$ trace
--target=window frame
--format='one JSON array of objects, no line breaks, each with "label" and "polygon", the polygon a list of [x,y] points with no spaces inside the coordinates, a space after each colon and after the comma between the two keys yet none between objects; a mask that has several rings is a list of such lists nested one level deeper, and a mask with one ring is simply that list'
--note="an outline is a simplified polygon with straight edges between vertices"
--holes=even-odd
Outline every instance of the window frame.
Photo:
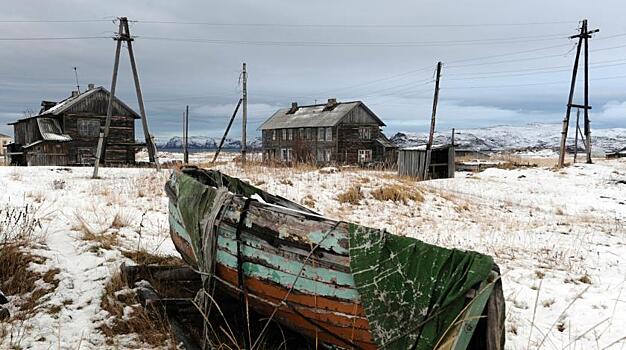
[{"label": "window frame", "polygon": [[357,155],[357,159],[358,163],[364,163],[371,162],[372,160],[372,150],[370,149],[359,149]]},{"label": "window frame", "polygon": [[88,138],[94,138],[99,137],[100,130],[101,126],[101,122],[97,119],[85,118],[78,118],[77,121],[77,130],[79,137]]},{"label": "window frame", "polygon": [[359,127],[359,138],[363,140],[371,140],[372,138],[372,136],[371,127]]},{"label": "window frame", "polygon": [[287,129],[282,129],[282,140],[285,141],[287,140]]},{"label": "window frame", "polygon": [[332,127],[326,127],[325,130],[325,141],[332,141],[333,139],[332,131]]},{"label": "window frame", "polygon": [[325,128],[323,127],[318,127],[317,130],[317,141],[324,141],[325,139]]}]

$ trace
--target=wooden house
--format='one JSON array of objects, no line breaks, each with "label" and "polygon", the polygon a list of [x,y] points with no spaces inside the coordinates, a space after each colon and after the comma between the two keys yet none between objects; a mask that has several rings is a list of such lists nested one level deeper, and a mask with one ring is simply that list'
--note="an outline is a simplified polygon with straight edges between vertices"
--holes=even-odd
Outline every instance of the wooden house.
[{"label": "wooden house", "polygon": [[[429,168],[429,179],[448,178],[453,178],[455,171],[455,155],[454,146],[450,145],[433,145],[431,149],[431,160]],[[424,169],[426,161],[426,145],[421,146],[406,148],[398,150],[398,174],[401,176],[408,176],[421,178],[424,173]]]},{"label": "wooden house", "polygon": [[[100,131],[105,124],[110,93],[104,88],[89,84],[88,90],[81,93],[73,91],[71,96],[59,102],[43,101],[38,115],[21,119],[9,124],[14,126],[14,143],[7,145],[11,164],[18,165],[93,165]],[[110,165],[131,164],[135,163],[135,154],[138,148],[144,145],[135,143],[135,120],[141,117],[122,101],[115,97],[113,101],[113,113],[105,154],[106,163]]]},{"label": "wooden house", "polygon": [[314,162],[320,164],[332,163],[347,164],[371,164],[394,165],[396,157],[396,147],[386,137],[380,129],[386,124],[361,101],[345,102],[339,102],[335,99],[329,99],[327,103],[303,106],[299,106],[295,101],[290,108],[283,108],[276,112],[260,126],[262,133],[262,147],[264,160],[278,160],[284,162]]}]

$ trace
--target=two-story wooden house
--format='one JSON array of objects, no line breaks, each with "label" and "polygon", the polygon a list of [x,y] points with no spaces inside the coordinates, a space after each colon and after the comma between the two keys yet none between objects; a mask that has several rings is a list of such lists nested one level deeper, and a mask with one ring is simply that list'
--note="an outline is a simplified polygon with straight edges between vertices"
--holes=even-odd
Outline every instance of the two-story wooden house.
[{"label": "two-story wooden house", "polygon": [[327,103],[304,106],[299,106],[294,102],[290,108],[280,109],[261,125],[263,154],[264,160],[277,160],[285,162],[304,162],[354,164],[363,164],[376,163],[389,165],[396,164],[396,148],[385,136],[380,130],[386,124],[361,101],[345,102],[339,102],[335,99],[329,99]]},{"label": "two-story wooden house", "polygon": [[[14,143],[7,145],[11,164],[20,165],[86,165],[94,163],[100,129],[105,123],[110,93],[104,88],[89,84],[88,90],[81,93],[73,91],[71,96],[59,102],[42,101],[42,107],[38,115],[21,119],[9,124],[14,126]],[[111,165],[120,164],[131,164],[135,162],[135,153],[142,144],[135,143],[135,120],[141,117],[118,98],[114,98],[111,125],[105,153],[106,163]]]}]

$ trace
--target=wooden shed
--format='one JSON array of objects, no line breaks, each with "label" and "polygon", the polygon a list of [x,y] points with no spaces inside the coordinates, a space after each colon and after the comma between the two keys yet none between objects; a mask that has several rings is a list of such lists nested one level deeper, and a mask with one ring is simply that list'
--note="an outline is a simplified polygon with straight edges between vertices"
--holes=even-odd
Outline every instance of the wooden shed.
[{"label": "wooden shed", "polygon": [[[455,157],[454,146],[450,145],[434,145],[431,150],[431,162],[429,168],[429,175],[430,179],[447,178],[453,178],[455,171]],[[398,150],[398,174],[401,176],[422,177],[424,173],[424,169],[426,160],[426,145],[421,146],[401,149]]]}]

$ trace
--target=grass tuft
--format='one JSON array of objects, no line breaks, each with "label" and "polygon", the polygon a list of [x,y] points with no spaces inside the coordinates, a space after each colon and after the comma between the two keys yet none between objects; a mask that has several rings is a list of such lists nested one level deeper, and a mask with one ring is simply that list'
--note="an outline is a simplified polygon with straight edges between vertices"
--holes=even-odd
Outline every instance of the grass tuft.
[{"label": "grass tuft", "polygon": [[339,194],[336,199],[341,203],[349,203],[355,205],[361,204],[360,203],[360,202],[364,197],[364,196],[359,185],[354,185],[344,192]]},{"label": "grass tuft", "polygon": [[420,202],[424,202],[424,196],[419,190],[415,189],[405,186],[397,184],[387,185],[377,188],[371,192],[372,196],[376,199],[380,201],[386,201],[401,202],[406,205],[409,201]]}]

